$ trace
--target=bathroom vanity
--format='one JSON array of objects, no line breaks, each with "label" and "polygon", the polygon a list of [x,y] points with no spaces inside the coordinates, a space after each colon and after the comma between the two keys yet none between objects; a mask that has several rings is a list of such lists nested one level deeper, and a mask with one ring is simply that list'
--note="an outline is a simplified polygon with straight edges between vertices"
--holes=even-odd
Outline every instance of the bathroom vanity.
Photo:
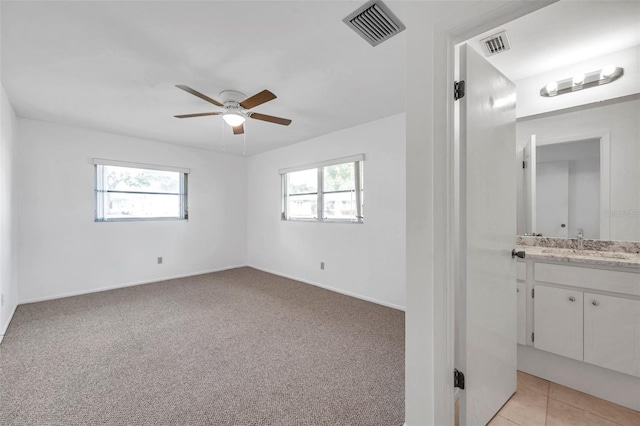
[{"label": "bathroom vanity", "polygon": [[556,238],[518,237],[518,250],[526,251],[526,258],[517,263],[518,343],[518,369],[529,373],[636,410],[640,410],[640,243],[585,240],[583,250],[577,250],[577,240]]}]

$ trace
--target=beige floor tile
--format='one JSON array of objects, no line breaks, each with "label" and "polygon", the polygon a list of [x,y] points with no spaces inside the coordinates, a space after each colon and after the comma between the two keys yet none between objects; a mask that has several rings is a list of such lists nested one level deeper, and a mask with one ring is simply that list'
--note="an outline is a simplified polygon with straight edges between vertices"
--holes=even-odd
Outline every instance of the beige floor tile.
[{"label": "beige floor tile", "polygon": [[488,426],[518,426],[517,424],[505,418],[498,415],[496,415],[488,424]]},{"label": "beige floor tile", "polygon": [[546,426],[617,426],[616,423],[611,422],[588,412],[549,398],[548,404]]},{"label": "beige floor tile", "polygon": [[626,426],[636,426],[640,425],[640,412],[632,410],[572,389],[554,383],[550,383],[549,398],[553,399],[583,410],[616,423]]},{"label": "beige floor tile", "polygon": [[518,389],[508,402],[503,407],[499,412],[498,415],[521,426],[544,426],[545,424],[547,401],[547,397],[538,393],[530,391],[526,389]]},{"label": "beige floor tile", "polygon": [[541,378],[525,373],[521,371],[517,371],[517,388],[522,389],[529,390],[543,395],[548,396],[549,390],[549,384],[550,382]]}]

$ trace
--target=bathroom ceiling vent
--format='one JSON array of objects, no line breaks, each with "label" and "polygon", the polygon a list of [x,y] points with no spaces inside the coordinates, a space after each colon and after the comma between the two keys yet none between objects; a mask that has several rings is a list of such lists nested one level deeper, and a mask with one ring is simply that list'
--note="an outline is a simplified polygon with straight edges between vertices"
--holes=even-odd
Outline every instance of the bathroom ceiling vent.
[{"label": "bathroom ceiling vent", "polygon": [[483,45],[485,50],[486,56],[491,56],[505,51],[510,50],[510,45],[509,41],[507,37],[506,31],[502,31],[502,32],[492,35],[480,41],[481,45]]},{"label": "bathroom ceiling vent", "polygon": [[370,44],[376,46],[395,35],[403,31],[406,27],[388,8],[381,0],[372,0],[367,3],[342,20]]}]

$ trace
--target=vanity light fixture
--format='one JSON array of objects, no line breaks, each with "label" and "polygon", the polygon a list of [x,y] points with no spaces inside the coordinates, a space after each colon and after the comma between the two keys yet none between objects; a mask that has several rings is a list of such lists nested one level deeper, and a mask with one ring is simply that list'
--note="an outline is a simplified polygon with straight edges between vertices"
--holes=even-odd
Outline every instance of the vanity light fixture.
[{"label": "vanity light fixture", "polygon": [[540,90],[540,95],[544,97],[551,97],[562,94],[569,93],[588,88],[602,85],[610,83],[622,77],[624,73],[624,69],[613,65],[608,65],[602,69],[584,74],[578,74],[573,77],[549,83]]}]

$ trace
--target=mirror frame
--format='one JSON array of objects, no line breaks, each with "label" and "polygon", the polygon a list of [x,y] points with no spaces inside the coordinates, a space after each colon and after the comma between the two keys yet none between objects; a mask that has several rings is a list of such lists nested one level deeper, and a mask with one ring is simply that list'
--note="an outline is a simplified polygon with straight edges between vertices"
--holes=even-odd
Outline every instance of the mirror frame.
[{"label": "mirror frame", "polygon": [[[583,133],[557,139],[550,139],[536,140],[536,149],[541,146],[553,145],[563,143],[578,142],[588,140],[598,139],[600,144],[600,231],[599,240],[610,240],[610,229],[611,217],[605,213],[610,210],[610,179],[611,175],[610,152],[610,131],[603,133]],[[527,201],[527,197],[525,197],[525,214],[527,218],[531,216],[531,207]],[[530,221],[524,221],[527,227],[531,226]],[[525,232],[531,233],[533,230],[527,229]],[[525,191],[526,181],[522,184]],[[548,237],[556,238],[552,236],[545,236]]]}]

